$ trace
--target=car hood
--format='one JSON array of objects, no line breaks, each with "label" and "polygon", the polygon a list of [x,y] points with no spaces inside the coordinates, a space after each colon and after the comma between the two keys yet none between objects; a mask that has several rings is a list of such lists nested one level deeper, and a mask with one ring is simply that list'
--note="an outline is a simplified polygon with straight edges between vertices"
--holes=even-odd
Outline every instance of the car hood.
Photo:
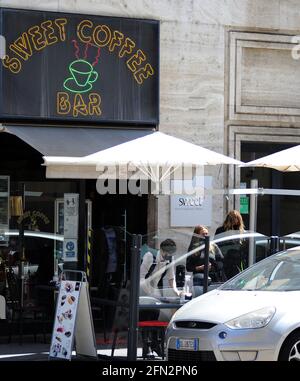
[{"label": "car hood", "polygon": [[247,291],[230,291],[214,290],[204,295],[200,296],[189,302],[177,311],[172,320],[194,320],[207,321],[217,323],[224,323],[232,319],[255,310],[270,306],[275,306],[277,310],[283,308],[288,304],[293,305],[295,302],[295,292],[281,292]]}]

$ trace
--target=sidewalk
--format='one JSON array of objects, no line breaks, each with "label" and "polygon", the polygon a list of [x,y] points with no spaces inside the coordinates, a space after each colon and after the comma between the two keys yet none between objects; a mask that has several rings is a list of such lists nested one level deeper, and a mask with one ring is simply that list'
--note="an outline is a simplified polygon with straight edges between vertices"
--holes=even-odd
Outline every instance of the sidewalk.
[{"label": "sidewalk", "polygon": [[3,341],[1,339],[0,350],[0,361],[48,361],[49,344],[36,343],[32,342],[26,342],[24,339],[24,342],[21,346],[18,342],[14,342],[7,344],[2,343]]},{"label": "sidewalk", "polygon": [[[13,338],[12,343],[7,343],[7,337],[0,337],[0,361],[15,361],[48,361],[51,336],[47,337],[47,343],[45,344],[41,342],[41,338],[38,337],[36,344],[34,341],[32,335],[26,335],[23,339],[23,345],[19,344],[18,337]],[[104,361],[111,362],[115,361],[126,360],[127,350],[124,348],[115,350],[114,357],[111,357],[111,349],[102,349],[100,344],[97,347],[98,361]],[[77,357],[75,350],[72,357],[72,361],[90,361],[93,359],[87,358]],[[141,357],[142,353],[142,349],[138,347],[137,356],[138,356],[137,361],[143,360]],[[161,357],[156,357],[152,360],[161,361]]]}]

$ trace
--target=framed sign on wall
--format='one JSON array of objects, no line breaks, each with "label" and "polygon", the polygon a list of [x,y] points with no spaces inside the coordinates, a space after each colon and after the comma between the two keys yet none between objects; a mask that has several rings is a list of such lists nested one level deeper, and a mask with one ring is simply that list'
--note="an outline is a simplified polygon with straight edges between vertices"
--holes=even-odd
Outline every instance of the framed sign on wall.
[{"label": "framed sign on wall", "polygon": [[[212,176],[203,176],[199,183],[203,183],[204,189],[203,194],[179,194],[171,195],[170,200],[170,227],[194,227],[197,225],[211,226],[212,222],[212,195],[208,191],[212,189]],[[192,180],[174,180],[172,187],[176,186],[176,183],[185,182],[185,186],[181,187],[184,189],[192,188]]]}]

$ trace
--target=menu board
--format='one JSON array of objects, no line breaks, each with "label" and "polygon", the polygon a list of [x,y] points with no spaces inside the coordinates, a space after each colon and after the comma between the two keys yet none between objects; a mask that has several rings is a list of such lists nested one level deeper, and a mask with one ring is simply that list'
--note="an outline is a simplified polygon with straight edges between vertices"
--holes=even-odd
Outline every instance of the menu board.
[{"label": "menu board", "polygon": [[61,283],[60,290],[57,302],[56,313],[49,356],[52,357],[71,360],[74,336],[75,334],[75,326],[78,304],[81,287],[81,282],[77,281],[62,281]]},{"label": "menu board", "polygon": [[5,230],[8,230],[9,226],[9,194],[10,190],[9,189],[10,185],[9,180],[10,180],[9,176],[0,176],[0,245],[5,245],[7,244],[8,236],[4,235]]}]

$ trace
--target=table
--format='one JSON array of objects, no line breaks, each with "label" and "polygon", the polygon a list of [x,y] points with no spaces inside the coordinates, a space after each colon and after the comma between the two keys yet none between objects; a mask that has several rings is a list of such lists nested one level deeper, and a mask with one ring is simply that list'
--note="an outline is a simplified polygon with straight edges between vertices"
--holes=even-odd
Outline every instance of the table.
[{"label": "table", "polygon": [[159,320],[165,321],[169,321],[174,312],[181,307],[186,303],[186,301],[182,302],[179,297],[156,297],[144,296],[140,296],[139,299],[139,303],[138,307],[139,309],[148,310],[154,309],[158,310],[162,310],[159,317]]},{"label": "table", "polygon": [[[181,307],[185,304],[186,304],[186,301],[182,303],[178,302],[176,303],[162,302],[156,301],[158,302],[144,303],[140,303],[138,304],[138,308],[145,309],[177,309]],[[94,297],[91,297],[91,302],[96,304],[98,305],[119,306],[127,308],[129,308],[129,304],[127,303],[123,303],[119,301],[115,301],[107,299]],[[141,298],[140,296],[140,300],[141,302]]]},{"label": "table", "polygon": [[178,309],[184,305],[186,303],[153,303],[151,304],[140,304],[137,306],[141,309]]},{"label": "table", "polygon": [[91,303],[93,303],[99,305],[116,306],[120,306],[124,307],[129,308],[129,304],[127,303],[121,302],[116,300],[104,299],[106,298],[91,297]]},{"label": "table", "polygon": [[49,285],[51,284],[47,285],[43,284],[41,285],[37,284],[39,285],[35,285],[35,288],[39,290],[52,291],[58,291],[59,293],[59,287],[55,285]]}]

